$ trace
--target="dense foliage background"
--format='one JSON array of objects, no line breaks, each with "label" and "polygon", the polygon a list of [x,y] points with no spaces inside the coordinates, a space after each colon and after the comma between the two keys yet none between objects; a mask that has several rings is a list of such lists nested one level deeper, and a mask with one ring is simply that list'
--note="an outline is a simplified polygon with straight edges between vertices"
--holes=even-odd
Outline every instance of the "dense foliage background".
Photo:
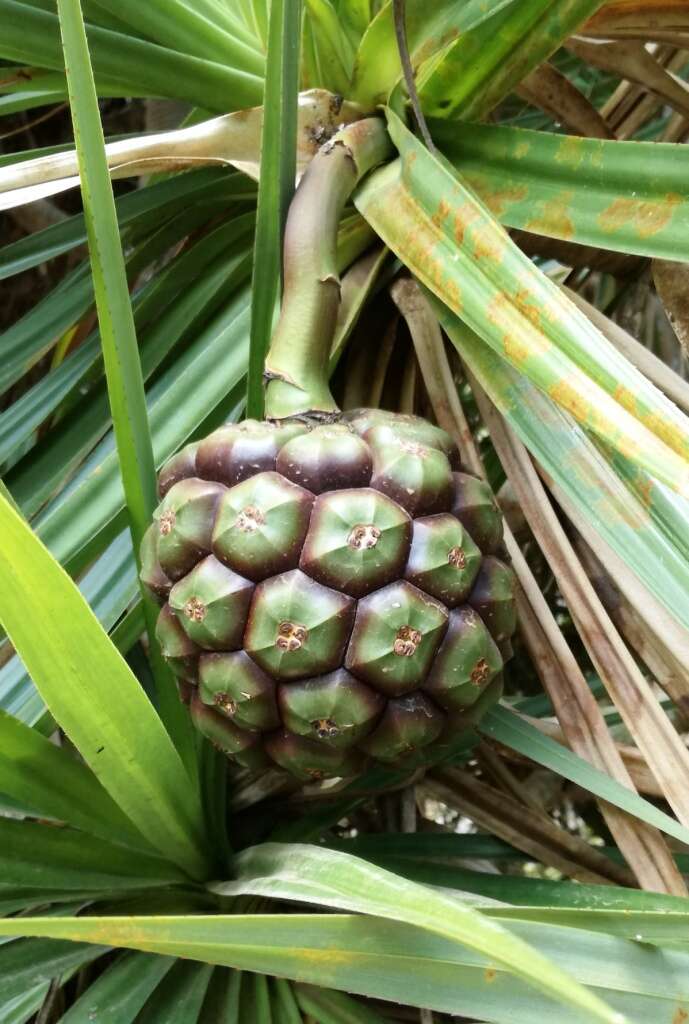
[{"label": "dense foliage background", "polygon": [[[406,40],[434,146],[423,145],[407,101],[391,4],[362,0],[71,0],[0,0],[0,233],[0,619],[6,631],[0,647],[0,1022],[257,1022],[277,1024],[457,1020],[519,1024],[600,1020],[679,1024],[689,1016],[686,877],[689,873],[689,536],[688,235],[689,13],[681,2],[580,0],[406,1]],[[467,464],[489,480],[506,515],[506,546],[519,581],[520,627],[501,705],[464,734],[450,758],[423,771],[376,771],[355,782],[300,787],[275,774],[252,777],[194,736],[151,634],[154,612],[139,592],[135,552],[155,502],[155,468],[187,441],[261,408],[261,371],[279,297],[281,229],[298,171],[340,127],[369,114],[385,120],[391,141],[386,161],[362,180],[339,223],[337,259],[343,294],[332,356],[332,387],[342,407],[381,406],[432,417],[459,439]]]}]

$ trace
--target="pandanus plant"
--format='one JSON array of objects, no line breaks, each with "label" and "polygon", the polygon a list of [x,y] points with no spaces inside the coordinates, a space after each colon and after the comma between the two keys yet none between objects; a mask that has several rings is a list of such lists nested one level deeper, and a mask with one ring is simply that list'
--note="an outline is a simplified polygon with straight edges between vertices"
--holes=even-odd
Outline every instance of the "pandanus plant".
[{"label": "pandanus plant", "polygon": [[[579,294],[612,312],[649,264],[679,337],[686,337],[687,234],[685,49],[689,20],[683,4],[549,0],[406,0],[148,0],[0,0],[0,107],[8,116],[68,100],[76,144],[0,156],[0,202],[25,226],[28,212],[41,227],[1,250],[4,277],[70,255],[54,287],[5,332],[0,382],[6,398],[0,422],[0,622],[0,903],[0,1020],[272,1023],[468,1019],[496,1023],[683,1020],[689,1011],[683,846],[689,842],[689,757],[679,731],[689,692],[688,388],[667,357],[663,362]],[[177,129],[104,140],[101,119],[110,97],[163,99]],[[533,778],[574,782],[605,851],[549,817]],[[527,858],[577,882],[526,878]],[[84,213],[64,213],[79,184]]]}]

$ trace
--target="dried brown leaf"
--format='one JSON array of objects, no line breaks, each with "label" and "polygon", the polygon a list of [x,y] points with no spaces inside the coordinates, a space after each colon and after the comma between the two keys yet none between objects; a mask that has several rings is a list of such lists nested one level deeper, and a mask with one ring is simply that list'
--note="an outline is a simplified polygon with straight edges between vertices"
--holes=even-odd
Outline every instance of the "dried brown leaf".
[{"label": "dried brown leaf", "polygon": [[603,117],[590,102],[563,73],[548,63],[544,63],[533,71],[521,82],[516,91],[524,99],[532,105],[551,115],[577,135],[605,139],[614,139],[615,136]]},{"label": "dried brown leaf", "polygon": [[653,278],[658,293],[674,331],[686,354],[689,355],[689,264],[686,263],[656,259],[652,261]]}]

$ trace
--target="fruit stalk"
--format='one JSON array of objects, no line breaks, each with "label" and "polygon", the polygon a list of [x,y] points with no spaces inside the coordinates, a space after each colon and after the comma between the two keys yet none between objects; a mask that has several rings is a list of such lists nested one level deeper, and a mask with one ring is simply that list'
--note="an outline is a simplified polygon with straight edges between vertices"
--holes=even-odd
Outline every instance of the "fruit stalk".
[{"label": "fruit stalk", "polygon": [[391,155],[393,149],[383,121],[378,118],[367,118],[345,127],[323,145],[305,172],[290,207],[286,226],[284,248],[285,283],[282,309],[266,361],[266,418],[277,419],[299,416],[328,420],[338,411],[328,385],[328,360],[335,330],[340,296],[340,284],[336,262],[337,231],[343,207],[364,175]]}]

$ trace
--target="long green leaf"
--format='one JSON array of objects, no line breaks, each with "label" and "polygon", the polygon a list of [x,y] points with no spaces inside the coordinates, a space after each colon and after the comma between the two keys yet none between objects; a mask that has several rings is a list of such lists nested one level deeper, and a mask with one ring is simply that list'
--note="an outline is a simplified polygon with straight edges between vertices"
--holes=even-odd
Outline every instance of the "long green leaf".
[{"label": "long green leaf", "polygon": [[[258,75],[232,66],[198,58],[128,35],[93,25],[89,31],[89,40],[98,88],[109,95],[132,96],[167,96],[198,105],[203,109],[225,113],[229,111],[257,105],[261,102],[262,78]],[[55,14],[15,0],[0,0],[0,21],[4,29],[0,41],[0,55],[7,60],[23,65],[36,66],[56,71],[63,71],[58,19]]]},{"label": "long green leaf", "polygon": [[684,843],[689,843],[689,830],[674,819],[603,772],[597,769],[564,746],[551,739],[525,720],[505,707],[498,707],[491,710],[478,726],[479,731],[555,772],[558,776],[566,778],[590,792]]},{"label": "long green leaf", "polygon": [[355,196],[356,205],[384,240],[432,292],[500,354],[596,434],[678,492],[689,493],[689,431],[686,418],[617,351],[543,273],[526,258],[478,200],[450,170],[448,165],[431,154],[389,111],[390,132],[401,153],[400,159],[369,177]]},{"label": "long green leaf", "polygon": [[432,71],[422,75],[421,102],[426,112],[441,117],[461,117],[466,120],[477,121],[489,114],[531,70],[545,61],[592,14],[602,5],[602,0],[521,0],[505,9],[496,11],[491,18],[481,22],[459,35],[437,61],[432,62]]},{"label": "long green leaf", "polygon": [[[165,977],[164,981],[151,996],[136,1019],[137,1024],[194,1024],[198,1019],[209,984],[213,968],[209,965],[183,961],[178,961]],[[222,1018],[218,1017],[217,1024],[228,1024]]]},{"label": "long green leaf", "polygon": [[[398,922],[357,915],[288,915],[145,918],[25,918],[0,922],[0,934],[27,933],[103,942],[293,978],[299,981],[499,1024],[591,1024],[591,1014],[549,998],[502,968],[492,956],[485,957],[434,933]],[[583,930],[517,920],[509,925],[514,933],[600,995],[629,1024],[672,1021],[673,1014],[689,1010],[689,954],[649,946]]]},{"label": "long green leaf", "polygon": [[671,143],[606,141],[505,126],[430,122],[434,141],[493,213],[506,226],[605,249],[674,260],[689,259],[689,193],[687,186],[689,159],[686,147]]},{"label": "long green leaf", "polygon": [[211,889],[223,895],[238,895],[246,893],[331,906],[336,909],[359,912],[419,926],[462,944],[495,960],[542,991],[566,1003],[587,1011],[593,1019],[616,1022],[616,1014],[553,965],[507,933],[485,928],[485,921],[473,911],[424,887],[407,883],[396,876],[349,855],[298,844],[266,844],[243,852],[235,860],[236,879],[232,882],[212,884]]},{"label": "long green leaf", "polygon": [[[202,851],[202,827],[197,792],[157,715],[129,667],[107,637],[78,590],[16,512],[0,496],[0,558],[4,581],[0,593],[0,620],[25,663],[46,704],[110,795],[156,849],[192,874],[203,875],[206,859]],[[40,643],[36,642],[36,623],[40,623]]]},{"label": "long green leaf", "polygon": [[689,629],[689,563],[683,554],[649,516],[647,499],[640,500],[612,470],[608,459],[569,415],[535,387],[523,374],[519,374],[444,307],[436,303],[435,308],[445,330],[490,397],[529,449],[577,509],[658,599],[673,617]]},{"label": "long green leaf", "polygon": [[119,889],[150,888],[184,881],[185,876],[168,862],[139,851],[134,856],[130,848],[113,844],[75,830],[31,822],[0,818],[0,887],[31,888],[37,890],[101,890],[105,893]]},{"label": "long green leaf", "polygon": [[173,958],[148,956],[140,953],[129,953],[117,960],[76,1000],[61,1018],[61,1024],[91,1024],[96,1019],[107,1020],[108,1024],[132,1024],[145,1002],[170,971],[175,962]]},{"label": "long green leaf", "polygon": [[[414,68],[444,51],[453,40],[484,22],[491,21],[504,9],[519,7],[520,0],[497,0],[489,5],[479,0],[472,0],[459,4],[454,0],[437,0],[431,5],[421,0],[405,0],[405,15],[408,47]],[[356,57],[352,96],[368,111],[386,101],[402,74],[393,21],[392,0],[387,0],[370,23],[361,41]]]},{"label": "long green leaf", "polygon": [[275,307],[280,294],[282,241],[289,202],[294,191],[296,159],[297,104],[299,80],[299,48],[302,0],[274,0],[271,4],[261,150],[261,164],[254,252],[251,309],[251,333],[247,393],[247,416],[261,419],[263,412],[263,377],[264,363],[272,330]]},{"label": "long green leaf", "polygon": [[[89,246],[91,266],[110,406],[136,562],[140,569],[140,545],[157,503],[156,476],[141,366],[124,260],[119,235],[114,199],[105,152],[105,144],[82,13],[79,0],[57,0],[58,10]],[[157,611],[149,593],[142,587],[142,598],[160,715],[191,772],[195,763],[195,750],[190,720],[178,698],[175,679],[161,657],[155,630]]]},{"label": "long green leaf", "polygon": [[27,812],[42,818],[54,818],[102,838],[136,842],[137,834],[130,823],[88,768],[46,738],[9,715],[0,711],[0,792],[10,798]]}]

